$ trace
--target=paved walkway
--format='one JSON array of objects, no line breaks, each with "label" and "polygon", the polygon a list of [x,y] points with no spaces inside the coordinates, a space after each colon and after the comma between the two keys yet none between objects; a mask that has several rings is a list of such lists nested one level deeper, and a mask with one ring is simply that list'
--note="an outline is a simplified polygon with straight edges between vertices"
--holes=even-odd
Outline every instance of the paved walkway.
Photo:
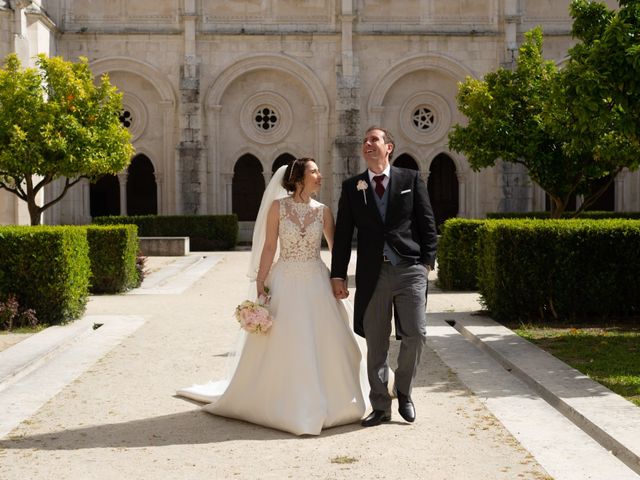
[{"label": "paved walkway", "polygon": [[215,253],[175,259],[149,259],[156,270],[140,288],[125,295],[91,297],[85,318],[66,326],[50,328],[0,352],[0,479],[84,479],[317,478],[542,479],[640,479],[640,410],[488,319],[474,314],[480,308],[476,294],[442,292],[432,287],[429,298],[429,339],[413,395],[418,415],[416,423],[407,425],[396,413],[391,423],[363,430],[358,424],[328,429],[318,437],[300,437],[200,412],[197,405],[174,396],[175,389],[222,376],[226,353],[233,344],[237,329],[231,311],[246,295],[245,274],[248,252]]}]

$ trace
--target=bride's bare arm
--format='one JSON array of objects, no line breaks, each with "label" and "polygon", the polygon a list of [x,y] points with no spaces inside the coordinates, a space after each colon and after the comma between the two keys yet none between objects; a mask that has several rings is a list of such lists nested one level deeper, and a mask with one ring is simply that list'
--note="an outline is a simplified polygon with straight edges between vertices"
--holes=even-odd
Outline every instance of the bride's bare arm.
[{"label": "bride's bare arm", "polygon": [[333,246],[333,241],[335,229],[335,225],[332,213],[329,207],[325,206],[323,213],[323,232],[328,245],[329,250],[331,251]]},{"label": "bride's bare arm", "polygon": [[256,280],[257,293],[258,297],[262,295],[266,296],[265,287],[265,281],[272,266],[277,246],[279,221],[279,201],[275,200],[272,204],[267,215],[266,232],[265,240],[261,255],[259,267]]}]

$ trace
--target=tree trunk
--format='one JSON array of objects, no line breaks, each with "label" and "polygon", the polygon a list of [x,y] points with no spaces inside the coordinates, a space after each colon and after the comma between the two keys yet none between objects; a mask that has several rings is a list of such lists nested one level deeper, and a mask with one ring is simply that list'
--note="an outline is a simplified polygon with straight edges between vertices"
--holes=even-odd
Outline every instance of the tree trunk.
[{"label": "tree trunk", "polygon": [[29,199],[27,203],[28,205],[28,210],[30,215],[31,225],[36,226],[41,224],[42,209],[35,203],[35,199]]}]

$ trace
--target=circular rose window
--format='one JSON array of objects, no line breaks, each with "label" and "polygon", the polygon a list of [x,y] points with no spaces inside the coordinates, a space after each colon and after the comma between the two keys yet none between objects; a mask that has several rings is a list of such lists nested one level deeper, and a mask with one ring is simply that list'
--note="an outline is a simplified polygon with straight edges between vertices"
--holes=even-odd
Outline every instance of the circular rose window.
[{"label": "circular rose window", "polygon": [[254,118],[255,124],[258,129],[265,131],[273,130],[277,125],[279,116],[274,108],[266,106],[262,107],[259,107],[255,113]]}]

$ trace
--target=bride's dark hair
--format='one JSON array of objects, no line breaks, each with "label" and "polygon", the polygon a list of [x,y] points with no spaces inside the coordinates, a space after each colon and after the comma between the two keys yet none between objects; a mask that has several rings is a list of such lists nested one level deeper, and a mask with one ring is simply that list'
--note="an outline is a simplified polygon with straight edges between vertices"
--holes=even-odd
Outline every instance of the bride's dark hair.
[{"label": "bride's dark hair", "polygon": [[282,187],[289,193],[294,193],[296,190],[296,185],[304,181],[307,163],[316,161],[313,158],[304,157],[303,158],[295,159],[288,165],[282,180]]}]

